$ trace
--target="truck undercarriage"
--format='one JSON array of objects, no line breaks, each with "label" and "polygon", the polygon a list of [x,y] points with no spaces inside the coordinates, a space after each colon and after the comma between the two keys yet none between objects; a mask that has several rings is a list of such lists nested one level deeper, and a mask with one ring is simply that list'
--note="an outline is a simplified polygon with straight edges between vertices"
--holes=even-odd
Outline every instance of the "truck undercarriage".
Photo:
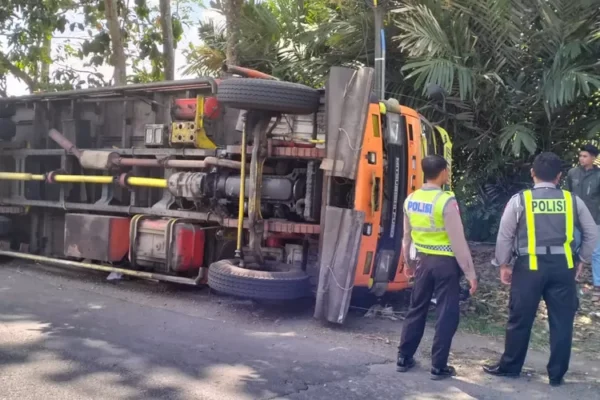
[{"label": "truck undercarriage", "polygon": [[410,285],[401,270],[402,201],[423,182],[419,159],[425,154],[448,153],[450,143],[444,131],[431,126],[412,109],[372,98],[373,69],[333,68],[323,91],[277,80],[233,67],[230,71],[250,78],[201,79],[40,94],[0,100],[0,255],[195,285],[205,285],[226,294],[259,299],[286,300],[317,294],[316,317],[343,323],[353,289],[364,287],[377,294],[404,289]]}]

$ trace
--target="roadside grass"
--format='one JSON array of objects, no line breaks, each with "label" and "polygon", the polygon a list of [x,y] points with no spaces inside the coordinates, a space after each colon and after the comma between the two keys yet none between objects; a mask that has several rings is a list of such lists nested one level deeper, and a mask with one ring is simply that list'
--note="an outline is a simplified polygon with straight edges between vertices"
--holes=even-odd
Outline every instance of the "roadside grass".
[{"label": "roadside grass", "polygon": [[[505,335],[506,321],[492,320],[485,315],[469,314],[471,315],[462,315],[459,330],[466,333],[480,335],[494,338],[503,342]],[[549,337],[547,329],[544,322],[537,318],[531,331],[530,348],[540,351],[549,351]]]}]

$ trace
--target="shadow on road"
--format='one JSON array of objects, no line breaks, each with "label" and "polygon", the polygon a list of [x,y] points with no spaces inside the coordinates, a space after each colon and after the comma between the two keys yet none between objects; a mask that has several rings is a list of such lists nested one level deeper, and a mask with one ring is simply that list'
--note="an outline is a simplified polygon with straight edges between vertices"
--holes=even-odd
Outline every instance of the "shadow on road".
[{"label": "shadow on road", "polygon": [[[366,399],[437,399],[476,398],[497,399],[522,398],[524,394],[531,399],[592,398],[574,385],[562,392],[561,397],[547,396],[548,386],[537,382],[514,384],[510,382],[489,380],[477,373],[463,373],[461,379],[447,382],[431,382],[426,371],[426,352],[422,358],[424,368],[406,375],[397,375],[393,362],[396,344],[384,338],[384,331],[396,336],[400,327],[399,322],[367,320],[362,313],[352,313],[345,327],[324,326],[312,319],[312,302],[308,300],[287,304],[259,303],[216,296],[207,291],[181,291],[177,288],[132,281],[109,284],[99,277],[85,280],[72,276],[71,281],[45,276],[29,276],[11,269],[0,269],[0,364],[3,392],[11,394],[8,398],[35,398],[86,399],[236,399]],[[575,387],[576,397],[564,397]]]},{"label": "shadow on road", "polygon": [[311,385],[319,385],[346,377],[367,374],[369,363],[385,362],[379,357],[367,354],[356,356],[349,352],[340,352],[330,360],[327,344],[310,345],[305,338],[292,333],[283,333],[234,325],[214,318],[199,318],[155,307],[143,306],[79,290],[58,288],[14,273],[5,283],[6,290],[0,292],[0,375],[21,376],[15,384],[35,381],[41,391],[46,386],[59,391],[69,387],[92,398],[161,399],[207,398],[224,399],[246,399],[269,398],[304,391]]}]

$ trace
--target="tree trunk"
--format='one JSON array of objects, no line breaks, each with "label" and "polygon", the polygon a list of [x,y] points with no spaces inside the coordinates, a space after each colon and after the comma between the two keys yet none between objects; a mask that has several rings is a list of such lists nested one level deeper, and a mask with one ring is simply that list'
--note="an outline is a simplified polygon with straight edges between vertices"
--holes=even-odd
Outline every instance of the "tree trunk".
[{"label": "tree trunk", "polygon": [[51,56],[52,36],[48,35],[43,38],[42,53],[42,58],[40,70],[40,77],[39,81],[41,84],[44,90],[48,90],[47,88],[50,82],[50,64],[52,59]]},{"label": "tree trunk", "polygon": [[104,0],[105,4],[105,13],[111,39],[112,50],[111,63],[114,67],[114,85],[126,85],[126,59],[121,32],[118,16],[117,0]]},{"label": "tree trunk", "polygon": [[164,68],[164,80],[175,80],[175,63],[174,40],[170,0],[160,0],[161,27],[163,34],[163,46]]},{"label": "tree trunk", "polygon": [[223,11],[225,15],[226,21],[227,40],[226,45],[226,62],[230,65],[238,65],[239,61],[239,56],[237,47],[240,39],[240,22],[241,10],[244,0],[223,0]]}]

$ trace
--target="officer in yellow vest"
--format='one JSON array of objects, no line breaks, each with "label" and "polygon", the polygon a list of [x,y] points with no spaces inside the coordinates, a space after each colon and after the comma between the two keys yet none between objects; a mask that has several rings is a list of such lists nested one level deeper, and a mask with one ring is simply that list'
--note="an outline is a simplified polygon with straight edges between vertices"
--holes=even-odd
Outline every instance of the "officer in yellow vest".
[{"label": "officer in yellow vest", "polygon": [[[508,322],[506,328],[505,351],[498,363],[482,367],[486,373],[497,376],[516,377],[520,375],[527,353],[531,330],[541,298],[545,301],[548,310],[550,330],[550,347],[551,353],[547,368],[549,383],[553,386],[560,386],[569,367],[574,319],[578,304],[576,281],[583,266],[589,263],[597,241],[597,227],[592,216],[582,200],[569,192],[556,189],[561,176],[562,160],[554,153],[542,153],[535,158],[531,172],[535,185],[533,189],[526,190],[514,196],[507,205],[501,220],[496,247],[495,264],[500,266],[500,275],[502,283],[511,285]],[[574,234],[575,226],[581,230],[583,239],[579,254],[579,263],[576,268]],[[512,269],[510,265],[513,255],[517,258]]]},{"label": "officer in yellow vest", "polygon": [[[452,340],[459,323],[459,312],[460,279],[463,272],[471,286],[471,295],[475,292],[477,285],[476,275],[469,248],[466,241],[458,207],[453,194],[443,191],[442,187],[448,183],[448,166],[445,159],[437,155],[426,156],[421,162],[426,182],[421,189],[416,191],[407,198],[404,205],[404,224],[403,251],[406,261],[406,273],[410,276],[416,276],[409,309],[405,319],[398,352],[397,369],[400,373],[407,371],[415,365],[414,357],[423,335],[428,311],[434,290],[437,298],[437,319],[435,336],[433,341],[431,361],[431,378],[435,380],[447,378],[455,375],[455,369],[447,364]],[[409,257],[411,245],[417,249],[417,264],[415,270]]]}]

